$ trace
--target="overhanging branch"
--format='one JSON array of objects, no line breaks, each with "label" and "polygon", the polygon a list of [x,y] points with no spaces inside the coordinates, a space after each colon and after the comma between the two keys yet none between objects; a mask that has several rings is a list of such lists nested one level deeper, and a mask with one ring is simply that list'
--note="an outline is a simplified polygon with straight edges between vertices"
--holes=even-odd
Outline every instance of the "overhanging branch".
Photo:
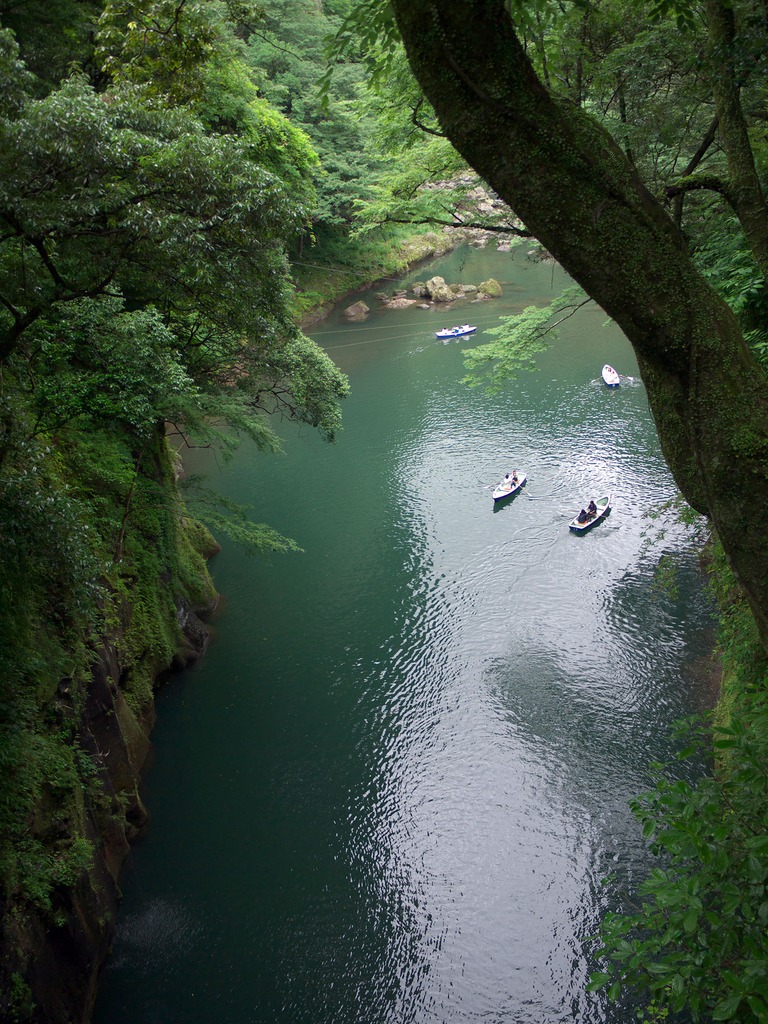
[{"label": "overhanging branch", "polygon": [[432,224],[444,227],[479,230],[493,233],[514,235],[518,237],[530,239],[534,237],[530,231],[511,225],[490,225],[482,222],[461,220],[457,218],[451,219],[443,219],[435,217],[403,218],[388,216],[381,220],[379,224],[391,223],[416,225],[417,224]]}]

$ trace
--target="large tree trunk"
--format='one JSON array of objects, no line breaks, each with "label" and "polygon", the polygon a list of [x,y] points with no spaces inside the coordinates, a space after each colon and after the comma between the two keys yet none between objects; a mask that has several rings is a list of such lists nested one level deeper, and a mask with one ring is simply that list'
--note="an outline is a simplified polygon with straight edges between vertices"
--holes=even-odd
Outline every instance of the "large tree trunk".
[{"label": "large tree trunk", "polygon": [[745,344],[733,314],[692,267],[683,238],[667,214],[642,185],[623,153],[602,128],[576,107],[553,98],[537,78],[517,38],[502,0],[392,0],[411,65],[449,138],[473,168],[496,190],[548,250],[622,328],[635,350],[666,459],[684,496],[695,509],[710,517],[749,600],[768,650],[768,382]]}]

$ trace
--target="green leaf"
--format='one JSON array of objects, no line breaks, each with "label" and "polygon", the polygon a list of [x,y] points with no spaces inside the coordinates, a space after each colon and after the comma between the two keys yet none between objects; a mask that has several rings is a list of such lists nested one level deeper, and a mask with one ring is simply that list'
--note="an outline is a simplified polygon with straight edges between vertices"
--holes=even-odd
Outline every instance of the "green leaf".
[{"label": "green leaf", "polygon": [[683,920],[683,927],[685,931],[690,934],[694,932],[697,929],[699,920],[699,912],[692,908],[685,916]]},{"label": "green leaf", "polygon": [[742,995],[738,993],[733,993],[719,1002],[713,1009],[712,1018],[715,1021],[723,1021],[732,1019],[738,1010],[742,1000]]},{"label": "green leaf", "polygon": [[588,991],[594,992],[599,991],[602,989],[612,981],[612,975],[604,972],[594,972],[590,974],[590,980],[588,986]]}]

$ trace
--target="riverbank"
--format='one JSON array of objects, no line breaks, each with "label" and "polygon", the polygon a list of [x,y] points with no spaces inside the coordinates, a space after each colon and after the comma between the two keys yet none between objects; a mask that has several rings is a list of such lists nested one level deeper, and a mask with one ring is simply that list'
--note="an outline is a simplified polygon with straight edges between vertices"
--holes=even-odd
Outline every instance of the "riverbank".
[{"label": "riverbank", "polygon": [[364,246],[354,240],[350,240],[350,250],[343,266],[339,260],[325,265],[305,266],[303,274],[296,274],[297,297],[296,308],[303,329],[307,330],[326,317],[333,307],[363,290],[380,287],[384,289],[409,271],[440,257],[465,244],[482,247],[499,239],[478,229],[446,228],[441,231],[426,230],[416,233],[401,228],[376,246]]}]

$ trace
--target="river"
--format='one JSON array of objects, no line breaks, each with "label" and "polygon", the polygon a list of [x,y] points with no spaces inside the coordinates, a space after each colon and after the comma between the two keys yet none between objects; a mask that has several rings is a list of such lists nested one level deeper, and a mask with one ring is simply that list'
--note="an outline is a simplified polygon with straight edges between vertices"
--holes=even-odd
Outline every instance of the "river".
[{"label": "river", "polygon": [[[642,878],[650,861],[627,801],[649,784],[648,762],[672,756],[669,728],[674,719],[711,705],[711,686],[703,666],[712,643],[711,611],[689,536],[684,527],[648,518],[676,493],[662,458],[631,346],[599,309],[586,309],[563,324],[560,339],[498,396],[462,385],[463,352],[504,314],[555,297],[566,280],[561,270],[513,254],[462,248],[404,281],[439,273],[449,281],[500,280],[503,298],[452,310],[382,310],[369,294],[370,318],[351,325],[336,311],[313,334],[351,378],[340,440],[328,447],[308,429],[282,424],[285,454],[271,458],[244,444],[224,471],[211,459],[202,463],[216,487],[298,542],[304,553],[249,558],[227,543],[211,565],[223,602],[206,658],[160,691],[153,761],[143,793],[152,815],[150,831],[128,860],[117,940],[97,1001],[95,1024],[580,1024],[630,1024],[636,1009],[585,993],[591,963],[585,942],[603,910]],[[592,497],[615,493],[611,515],[583,537],[568,531],[568,520]],[[503,508],[493,507],[491,486],[514,467],[528,474],[526,487]],[[466,319],[479,326],[476,338],[443,344],[433,332]],[[622,373],[622,387],[608,390],[598,376],[605,361]],[[660,585],[658,567],[674,568],[672,587]]]}]

